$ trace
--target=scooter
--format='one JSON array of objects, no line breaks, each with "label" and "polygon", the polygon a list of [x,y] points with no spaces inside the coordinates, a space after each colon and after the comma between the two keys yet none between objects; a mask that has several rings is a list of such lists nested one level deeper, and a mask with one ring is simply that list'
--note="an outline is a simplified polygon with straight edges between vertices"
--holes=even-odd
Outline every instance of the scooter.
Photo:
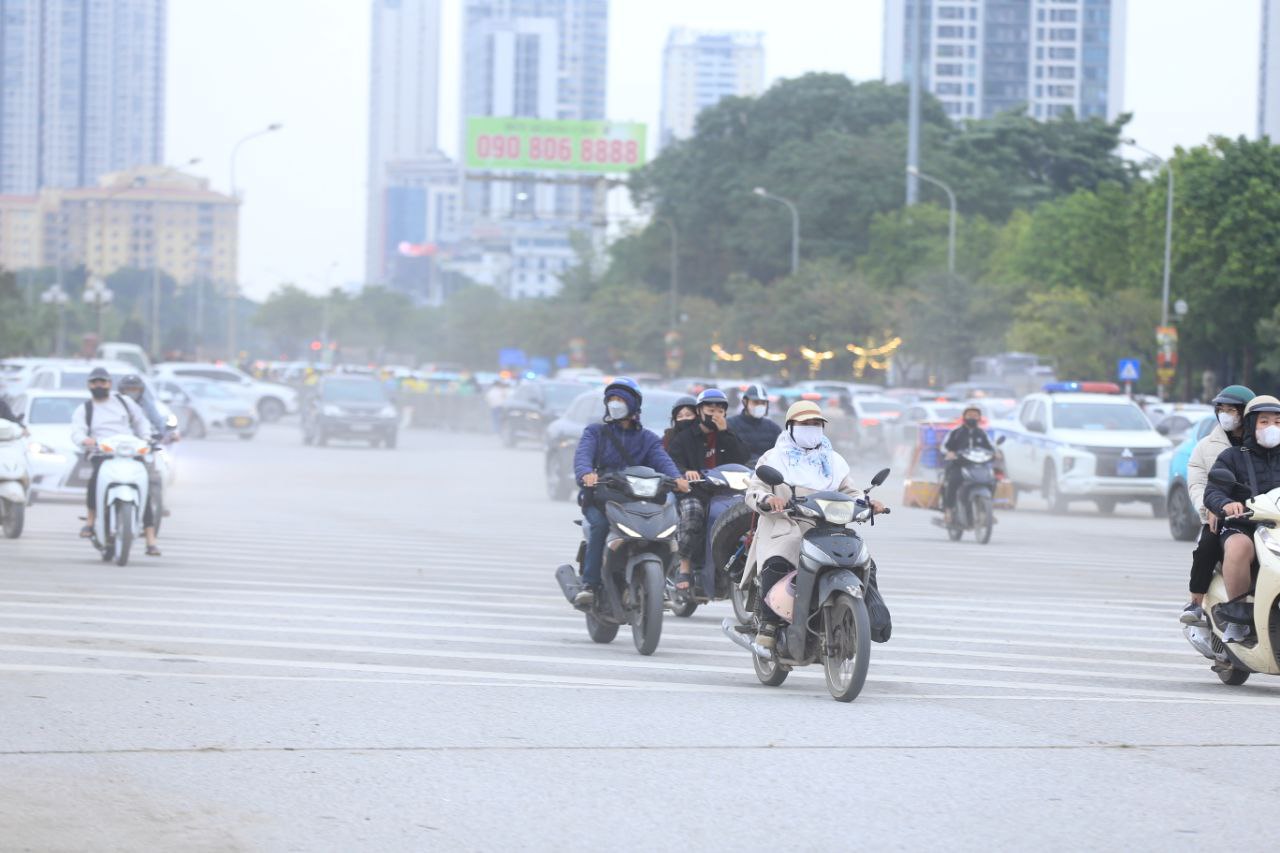
[{"label": "scooter", "polygon": [[143,460],[152,451],[148,442],[128,434],[119,434],[100,441],[94,457],[103,457],[97,480],[96,504],[97,511],[91,542],[99,551],[104,562],[114,561],[121,567],[127,565],[132,544],[143,531],[143,519],[149,496],[150,471]]},{"label": "scooter", "polygon": [[0,420],[0,525],[6,538],[17,539],[23,530],[30,485],[30,478],[26,445],[24,441],[24,430],[21,425],[8,420]]},{"label": "scooter", "polygon": [[[1210,474],[1213,481],[1238,499],[1244,500],[1247,511],[1242,517],[1258,525],[1253,535],[1258,569],[1250,595],[1235,602],[1229,600],[1220,567],[1216,571],[1202,602],[1207,624],[1183,626],[1184,635],[1193,647],[1212,662],[1211,668],[1225,685],[1243,685],[1253,673],[1280,675],[1280,615],[1276,612],[1280,603],[1280,536],[1275,529],[1280,523],[1280,488],[1249,499],[1249,489],[1221,471]],[[1222,636],[1226,623],[1248,624],[1252,629],[1250,639],[1239,643],[1225,643]]]},{"label": "scooter", "polygon": [[[656,649],[661,635],[667,570],[675,558],[678,518],[675,499],[671,493],[676,481],[646,466],[634,466],[602,475],[595,488],[609,523],[599,593],[590,605],[574,606],[584,612],[588,634],[595,643],[610,643],[621,625],[631,625],[634,645],[641,655],[651,655]],[[585,533],[577,554],[578,570],[569,564],[562,564],[554,574],[565,596],[571,602],[584,585],[580,571],[586,556],[586,530],[582,520],[576,520]]]},{"label": "scooter", "polygon": [[[960,483],[956,491],[955,501],[949,525],[945,519],[935,519],[935,523],[946,527],[950,541],[960,541],[965,531],[972,530],[979,545],[989,543],[995,521],[993,510],[993,503],[997,479],[995,468],[996,453],[983,447],[958,451]],[[997,438],[997,446],[1004,442],[1004,436]]]},{"label": "scooter", "polygon": [[[874,589],[874,564],[866,544],[848,525],[854,522],[874,522],[875,513],[868,496],[856,499],[837,491],[821,491],[802,497],[791,497],[786,510],[792,517],[813,523],[805,533],[798,568],[769,590],[769,607],[790,622],[778,635],[774,649],[766,649],[753,641],[754,628],[725,619],[721,630],[736,644],[750,651],[757,678],[768,687],[782,685],[792,668],[822,661],[827,689],[836,701],[847,702],[856,698],[865,683],[872,639],[887,640],[887,631],[873,638],[875,627],[868,612],[869,591]],[[773,488],[784,485],[782,473],[767,465],[756,468],[756,476]],[[882,484],[891,472],[885,468],[872,479],[871,489]],[[756,569],[751,566],[751,582],[755,583]],[[874,593],[879,607],[884,607],[878,593]]]},{"label": "scooter", "polygon": [[[672,561],[666,580],[666,589],[668,604],[674,615],[683,618],[690,617],[699,605],[729,598],[740,579],[745,560],[745,551],[740,547],[743,539],[749,533],[752,514],[742,501],[753,470],[739,464],[727,464],[701,472],[702,479],[691,482],[693,493],[707,500],[705,549],[699,560],[694,561],[695,588],[681,590],[676,588],[680,570],[679,560]],[[732,559],[736,553],[740,559]]]}]

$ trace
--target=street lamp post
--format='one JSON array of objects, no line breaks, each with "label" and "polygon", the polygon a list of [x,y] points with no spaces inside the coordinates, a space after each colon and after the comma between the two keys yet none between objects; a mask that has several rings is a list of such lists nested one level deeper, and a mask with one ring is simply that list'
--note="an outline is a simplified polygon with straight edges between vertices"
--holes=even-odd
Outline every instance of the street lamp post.
[{"label": "street lamp post", "polygon": [[913,176],[939,187],[945,191],[948,197],[950,210],[949,223],[948,256],[948,275],[954,277],[955,273],[956,230],[957,220],[957,204],[955,194],[949,186],[940,180],[921,172],[917,167],[908,166],[907,171],[909,175]]},{"label": "street lamp post", "polygon": [[670,283],[669,307],[670,317],[669,329],[677,329],[679,319],[678,258],[678,233],[673,221],[664,217],[657,217],[654,221],[667,227],[670,232],[670,261],[669,265]]},{"label": "street lamp post", "polygon": [[112,302],[114,294],[101,278],[95,278],[89,280],[83,293],[83,299],[85,303],[94,305],[96,317],[96,333],[100,344],[103,338],[103,308]]},{"label": "street lamp post", "polygon": [[[280,123],[275,122],[262,129],[249,134],[237,141],[233,147],[230,158],[229,179],[229,188],[232,198],[238,200],[238,190],[236,184],[236,163],[239,150],[244,144],[254,139],[279,131],[284,126]],[[228,319],[227,333],[228,345],[228,361],[235,363],[237,346],[236,340],[237,334],[236,320],[237,306],[238,284],[233,280],[228,283],[227,301]]]},{"label": "street lamp post", "polygon": [[54,353],[55,357],[61,357],[63,352],[65,333],[65,308],[69,301],[69,296],[59,283],[53,283],[41,293],[40,300],[44,304],[54,306],[57,313],[57,322]]},{"label": "street lamp post", "polygon": [[791,269],[791,276],[797,275],[799,266],[799,254],[800,232],[798,209],[793,202],[785,198],[770,193],[761,187],[756,187],[752,192],[757,196],[784,204],[790,211],[792,222]]}]

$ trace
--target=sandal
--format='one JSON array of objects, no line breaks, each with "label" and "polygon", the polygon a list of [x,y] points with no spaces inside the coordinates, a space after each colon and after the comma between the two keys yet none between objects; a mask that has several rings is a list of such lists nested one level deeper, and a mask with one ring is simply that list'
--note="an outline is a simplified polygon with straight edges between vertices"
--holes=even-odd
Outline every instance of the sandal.
[{"label": "sandal", "polygon": [[692,573],[678,573],[676,576],[675,590],[682,592],[689,592],[692,582]]},{"label": "sandal", "polygon": [[83,539],[88,539],[93,537],[93,530],[92,526],[85,524],[81,529],[78,536]]},{"label": "sandal", "polygon": [[161,552],[159,548],[154,545],[147,546],[145,553],[148,556],[158,557],[161,556]]}]

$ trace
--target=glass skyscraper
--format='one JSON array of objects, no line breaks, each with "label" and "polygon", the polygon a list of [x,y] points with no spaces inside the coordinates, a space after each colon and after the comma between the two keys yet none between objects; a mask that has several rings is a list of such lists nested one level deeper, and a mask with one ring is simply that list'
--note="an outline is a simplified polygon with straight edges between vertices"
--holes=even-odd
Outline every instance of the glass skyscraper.
[{"label": "glass skyscraper", "polygon": [[44,187],[80,187],[94,185],[105,173],[163,162],[166,0],[0,0],[0,67],[4,77],[0,93],[0,194],[29,195]]}]

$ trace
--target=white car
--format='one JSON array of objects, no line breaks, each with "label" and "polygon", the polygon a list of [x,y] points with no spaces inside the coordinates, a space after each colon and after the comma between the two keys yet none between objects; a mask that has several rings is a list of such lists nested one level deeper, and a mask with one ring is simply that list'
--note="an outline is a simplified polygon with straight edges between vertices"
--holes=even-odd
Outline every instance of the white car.
[{"label": "white car", "polygon": [[993,435],[1007,438],[1003,448],[1006,472],[1018,490],[1039,490],[1053,511],[1063,512],[1072,500],[1092,500],[1101,512],[1112,512],[1118,502],[1138,501],[1149,503],[1158,517],[1165,513],[1168,464],[1172,455],[1171,444],[1153,428],[1140,408],[1124,395],[1067,391],[1036,393],[1024,398],[1014,417],[992,424]]},{"label": "white car", "polygon": [[0,361],[0,396],[12,401],[27,388],[36,369],[43,365],[53,363],[60,360],[48,358],[8,358]]},{"label": "white car", "polygon": [[257,380],[235,367],[223,364],[187,362],[173,362],[158,365],[154,371],[157,378],[177,381],[202,380],[221,383],[235,389],[237,393],[250,400],[256,413],[256,419],[262,422],[272,422],[288,414],[296,413],[299,408],[299,397],[297,391],[285,385]]},{"label": "white car", "polygon": [[243,396],[236,393],[224,383],[204,380],[161,380],[158,385],[160,398],[182,413],[184,417],[179,419],[179,431],[190,438],[199,439],[220,434],[224,435],[235,434],[242,440],[251,440],[257,432],[259,422],[251,402]]},{"label": "white car", "polygon": [[74,391],[30,389],[15,397],[14,412],[21,417],[29,432],[28,456],[31,475],[31,499],[53,497],[84,498],[85,479],[73,476],[80,459],[79,450],[73,443],[71,437],[72,416],[78,407],[90,398],[87,390]]}]

